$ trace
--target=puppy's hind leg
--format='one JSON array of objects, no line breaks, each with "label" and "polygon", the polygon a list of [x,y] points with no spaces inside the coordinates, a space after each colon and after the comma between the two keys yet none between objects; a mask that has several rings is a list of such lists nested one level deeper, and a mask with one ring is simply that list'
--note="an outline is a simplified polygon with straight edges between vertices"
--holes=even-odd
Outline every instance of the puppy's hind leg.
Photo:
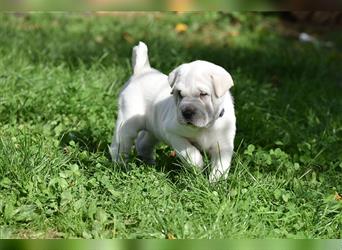
[{"label": "puppy's hind leg", "polygon": [[137,137],[138,133],[141,129],[142,117],[138,115],[123,119],[123,114],[119,111],[114,137],[113,135],[113,140],[111,145],[110,150],[111,155],[114,162],[125,161],[128,157],[130,153],[134,140]]},{"label": "puppy's hind leg", "polygon": [[141,131],[138,135],[136,142],[136,149],[139,157],[144,161],[150,164],[154,164],[155,162],[154,152],[154,148],[158,141],[157,140],[150,132],[145,131]]}]

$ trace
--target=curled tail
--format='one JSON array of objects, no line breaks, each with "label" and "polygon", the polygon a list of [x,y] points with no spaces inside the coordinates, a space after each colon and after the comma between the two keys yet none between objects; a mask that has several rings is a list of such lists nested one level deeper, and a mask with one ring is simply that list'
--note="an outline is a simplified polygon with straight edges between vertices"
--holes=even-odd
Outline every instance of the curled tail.
[{"label": "curled tail", "polygon": [[150,69],[151,69],[149,62],[148,55],[148,49],[145,43],[144,43],[140,41],[139,44],[134,47],[132,53],[132,66],[134,74],[138,74]]}]

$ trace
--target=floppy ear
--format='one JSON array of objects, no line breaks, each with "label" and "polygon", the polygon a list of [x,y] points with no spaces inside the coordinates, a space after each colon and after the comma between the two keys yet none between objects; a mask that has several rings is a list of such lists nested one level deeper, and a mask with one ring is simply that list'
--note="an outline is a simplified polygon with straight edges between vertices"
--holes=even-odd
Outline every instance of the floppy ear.
[{"label": "floppy ear", "polygon": [[173,87],[177,80],[178,80],[180,67],[175,68],[169,75],[168,78],[169,83],[172,89]]},{"label": "floppy ear", "polygon": [[223,69],[218,70],[212,74],[211,75],[212,80],[215,93],[216,97],[222,97],[234,84],[231,76],[227,71],[222,68]]},{"label": "floppy ear", "polygon": [[168,79],[170,86],[172,89],[171,94],[173,94],[173,88],[175,84],[178,80],[180,73],[179,74],[180,68],[181,67],[178,67],[176,68],[169,74]]}]

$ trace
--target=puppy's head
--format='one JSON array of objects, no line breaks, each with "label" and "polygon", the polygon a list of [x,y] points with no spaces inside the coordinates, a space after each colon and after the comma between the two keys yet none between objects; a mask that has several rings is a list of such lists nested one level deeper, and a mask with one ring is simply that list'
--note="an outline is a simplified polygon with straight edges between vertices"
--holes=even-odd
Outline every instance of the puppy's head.
[{"label": "puppy's head", "polygon": [[219,66],[205,61],[195,61],[190,63],[180,65],[170,73],[168,78],[172,90],[171,94],[174,96],[177,109],[177,115],[178,121],[182,124],[203,128],[208,127],[217,119],[222,111],[220,108],[224,96],[233,85],[233,81],[230,75],[226,70]]}]

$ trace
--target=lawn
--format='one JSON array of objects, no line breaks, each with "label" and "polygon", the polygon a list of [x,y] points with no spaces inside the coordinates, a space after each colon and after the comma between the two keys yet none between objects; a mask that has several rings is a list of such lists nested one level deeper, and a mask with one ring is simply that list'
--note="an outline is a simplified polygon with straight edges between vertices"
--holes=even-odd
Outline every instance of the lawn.
[{"label": "lawn", "polygon": [[[306,31],[296,26],[282,24],[277,16],[252,13],[197,13],[177,14],[172,12],[104,15],[54,13],[0,14],[0,238],[246,238],[342,238],[342,187],[342,33],[333,30],[308,28],[317,37],[317,42],[311,43],[300,42],[295,32]],[[208,60],[224,67],[231,73],[235,83],[232,91],[235,101],[237,120],[237,136],[235,140],[235,152],[228,180],[213,184],[208,183],[208,171],[198,173],[188,166],[182,166],[171,154],[172,149],[164,145],[157,147],[157,166],[146,165],[137,160],[133,151],[131,159],[126,165],[115,165],[110,161],[107,146],[111,141],[117,110],[117,99],[120,88],[131,74],[130,60],[131,49],[140,39],[149,46],[151,64],[166,74],[179,64],[198,59]]]}]

